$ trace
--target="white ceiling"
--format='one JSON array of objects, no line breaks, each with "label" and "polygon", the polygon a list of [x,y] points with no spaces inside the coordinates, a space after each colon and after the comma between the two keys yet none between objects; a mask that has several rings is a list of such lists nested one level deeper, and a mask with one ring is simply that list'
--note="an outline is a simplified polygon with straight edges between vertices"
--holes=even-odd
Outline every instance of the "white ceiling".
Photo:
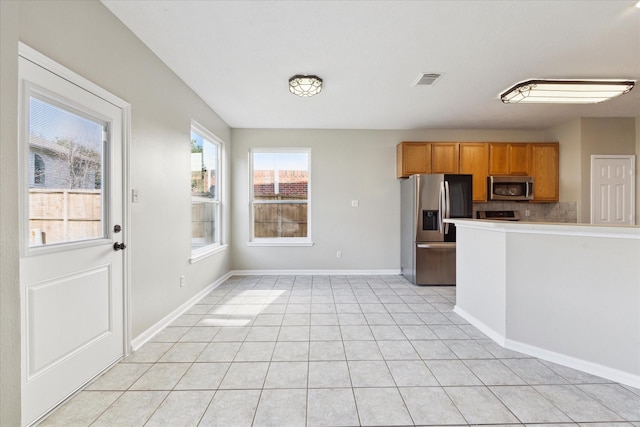
[{"label": "white ceiling", "polygon": [[[636,0],[538,0],[456,1],[213,1],[101,0],[104,4],[233,128],[423,129],[428,128],[506,129],[540,129],[581,117],[634,117],[640,115],[640,85],[626,95],[597,105],[506,105],[499,100],[499,94],[517,82],[533,78],[622,78],[640,81],[640,9],[635,7]],[[322,93],[312,98],[300,98],[288,93],[288,78],[295,74],[316,74],[324,80]],[[411,87],[420,72],[436,72],[445,74],[432,86]]]}]

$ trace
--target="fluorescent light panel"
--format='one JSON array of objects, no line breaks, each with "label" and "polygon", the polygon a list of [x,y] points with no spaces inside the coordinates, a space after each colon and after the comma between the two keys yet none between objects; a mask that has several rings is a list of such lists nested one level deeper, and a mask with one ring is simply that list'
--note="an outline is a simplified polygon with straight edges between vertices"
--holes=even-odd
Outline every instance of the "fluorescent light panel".
[{"label": "fluorescent light panel", "polygon": [[591,80],[529,80],[518,84],[501,94],[501,100],[505,103],[567,103],[580,104],[599,103],[628,92],[634,87],[635,81]]}]

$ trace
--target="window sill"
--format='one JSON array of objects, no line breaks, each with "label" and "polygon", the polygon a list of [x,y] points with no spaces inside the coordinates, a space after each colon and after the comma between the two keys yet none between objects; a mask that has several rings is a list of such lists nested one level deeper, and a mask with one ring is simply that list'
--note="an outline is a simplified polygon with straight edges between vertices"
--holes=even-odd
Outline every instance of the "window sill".
[{"label": "window sill", "polygon": [[210,256],[220,252],[225,251],[228,247],[227,243],[223,245],[220,245],[212,247],[208,247],[202,248],[192,252],[191,256],[189,259],[189,263],[192,264],[197,262]]},{"label": "window sill", "polygon": [[247,242],[247,246],[252,247],[309,247],[315,244],[311,241],[293,241],[289,242],[285,241],[271,241],[268,240],[264,241],[253,241]]}]

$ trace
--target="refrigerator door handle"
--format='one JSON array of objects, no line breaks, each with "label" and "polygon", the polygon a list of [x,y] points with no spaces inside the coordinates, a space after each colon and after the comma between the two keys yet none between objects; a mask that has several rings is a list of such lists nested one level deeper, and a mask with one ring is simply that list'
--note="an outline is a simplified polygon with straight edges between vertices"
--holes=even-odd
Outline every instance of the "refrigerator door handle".
[{"label": "refrigerator door handle", "polygon": [[[451,214],[450,199],[450,194],[449,185],[448,181],[444,181],[445,191],[445,218],[449,219]],[[445,228],[444,233],[444,234],[448,234],[449,230],[449,223],[447,222],[444,227]]]},{"label": "refrigerator door handle", "polygon": [[[417,227],[420,222],[420,178],[419,176],[415,176],[415,184],[414,189],[415,193],[414,197],[415,209],[414,215],[415,213],[415,221],[414,223]],[[414,232],[413,230],[414,236],[417,231],[418,230],[414,230]]]},{"label": "refrigerator door handle", "polygon": [[441,182],[440,185],[439,197],[438,206],[438,230],[440,234],[444,234],[444,227],[443,216],[446,216],[445,208],[445,191],[444,182]]},{"label": "refrigerator door handle", "polygon": [[444,242],[442,243],[420,243],[416,245],[417,248],[422,249],[449,249],[457,247],[455,242]]}]

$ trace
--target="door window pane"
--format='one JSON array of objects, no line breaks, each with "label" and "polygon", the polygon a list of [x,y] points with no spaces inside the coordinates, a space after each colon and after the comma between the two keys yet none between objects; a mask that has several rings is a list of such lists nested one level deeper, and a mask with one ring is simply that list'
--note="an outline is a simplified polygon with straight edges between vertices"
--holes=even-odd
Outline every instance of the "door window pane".
[{"label": "door window pane", "polygon": [[29,136],[29,213],[29,246],[47,245],[100,238],[104,237],[103,214],[103,177],[105,124],[78,114],[56,104],[34,96],[29,97],[29,120],[28,124]]}]

